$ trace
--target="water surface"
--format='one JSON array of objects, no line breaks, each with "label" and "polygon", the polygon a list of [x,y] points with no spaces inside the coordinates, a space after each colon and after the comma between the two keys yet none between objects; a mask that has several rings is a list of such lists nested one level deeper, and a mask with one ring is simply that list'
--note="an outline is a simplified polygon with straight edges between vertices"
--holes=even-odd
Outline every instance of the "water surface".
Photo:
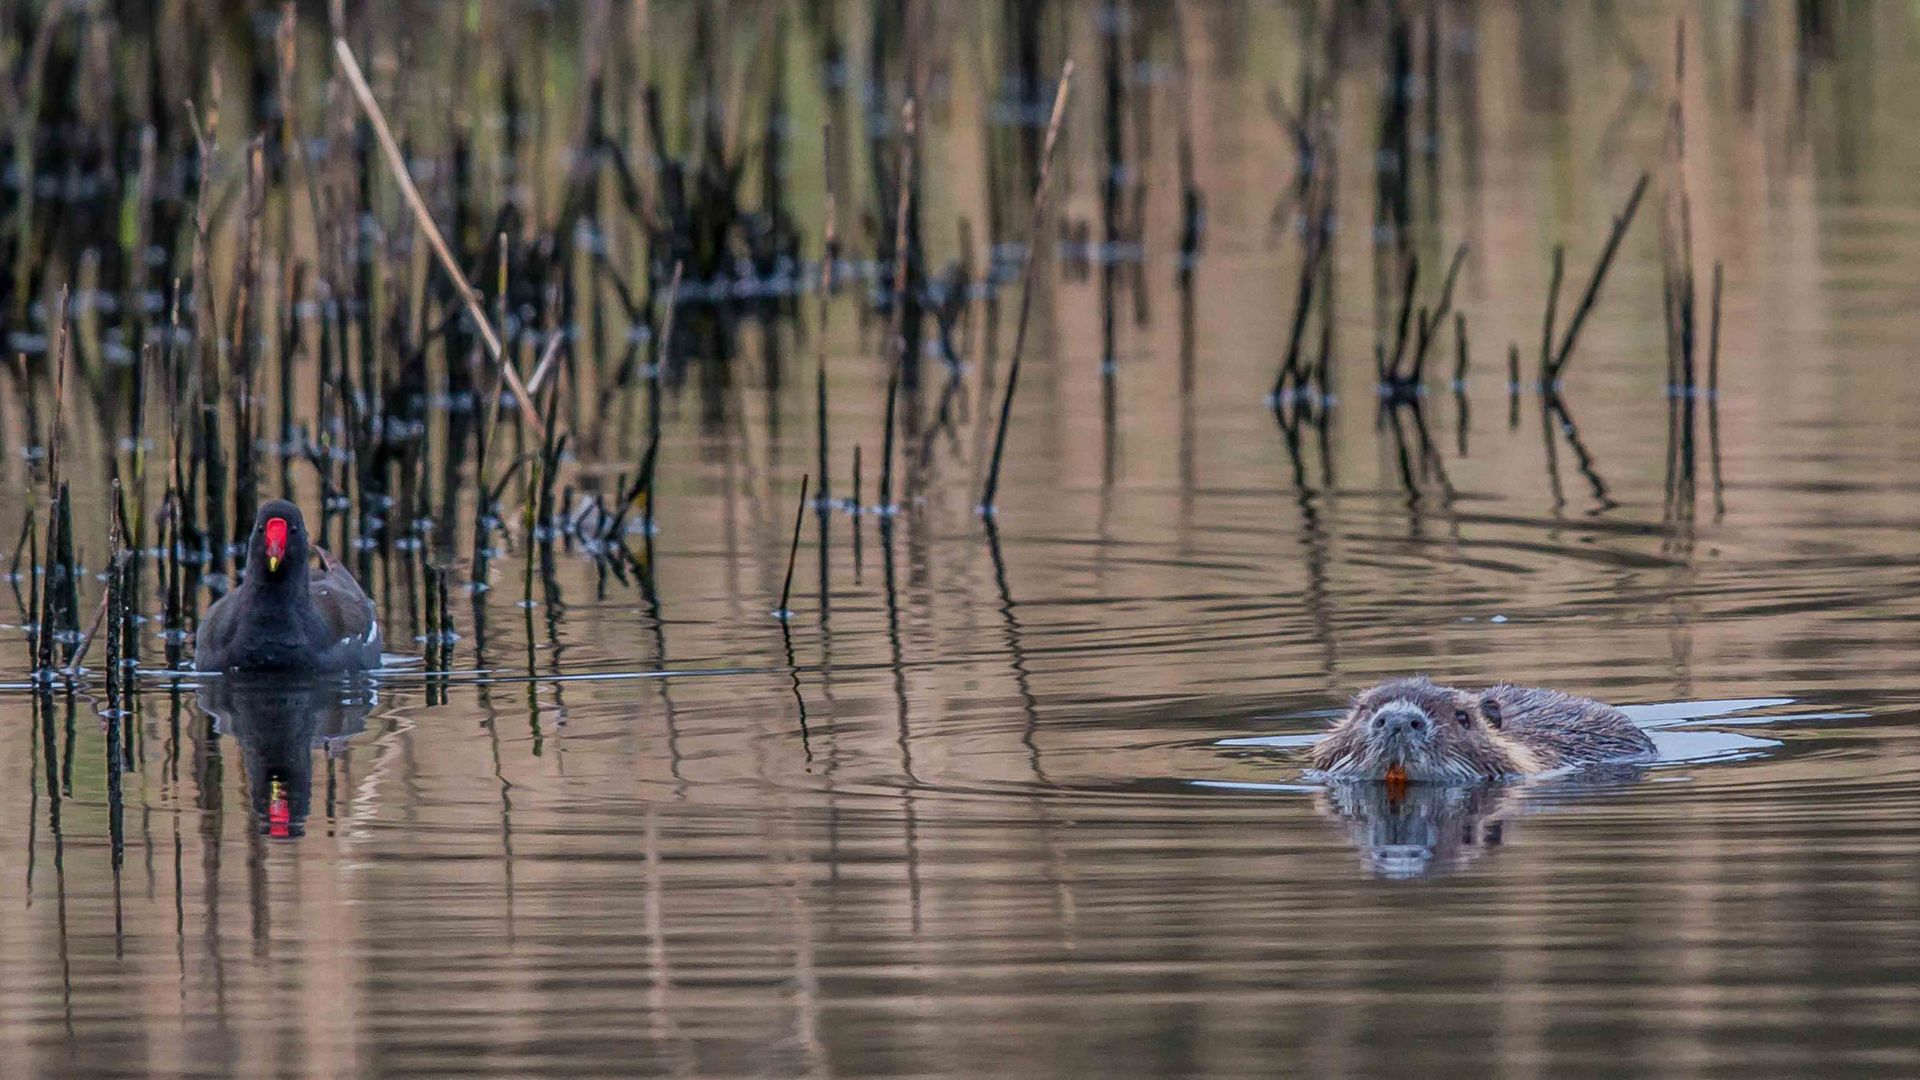
[{"label": "water surface", "polygon": [[[1440,5],[1438,127],[1409,242],[1431,268],[1468,243],[1459,289],[1473,360],[1459,391],[1435,378],[1419,409],[1432,448],[1402,457],[1412,414],[1377,412],[1371,350],[1396,301],[1374,272],[1379,103],[1391,36],[1382,15],[1347,27],[1341,76],[1336,394],[1326,427],[1291,438],[1264,401],[1283,354],[1302,257],[1296,228],[1270,225],[1297,163],[1267,91],[1295,98],[1303,47],[1326,30],[1266,5],[1051,5],[1028,24],[991,5],[913,5],[914,35],[857,4],[766,6],[791,103],[787,200],[809,261],[821,244],[820,118],[832,108],[854,147],[840,228],[860,257],[887,213],[863,169],[885,153],[909,35],[926,77],[924,226],[930,264],[1024,240],[993,163],[1033,128],[1016,45],[1080,64],[1044,255],[994,528],[976,513],[1018,289],[970,306],[951,431],[934,423],[946,370],[932,351],[907,405],[927,443],[904,437],[897,515],[806,514],[789,621],[777,609],[800,474],[813,471],[818,296],[806,290],[793,316],[742,320],[732,349],[666,391],[649,589],[560,544],[547,572],[524,530],[510,529],[479,604],[454,596],[452,655],[423,666],[427,626],[405,556],[369,560],[397,663],[370,688],[306,690],[233,704],[165,671],[153,623],[122,776],[110,773],[99,683],[32,694],[24,643],[8,654],[0,739],[0,1048],[13,1075],[713,1074],[1910,1075],[1920,1071],[1920,508],[1920,342],[1919,26],[1902,6],[1714,8],[1690,28],[1688,176],[1702,288],[1715,259],[1726,273],[1719,397],[1692,401],[1691,469],[1679,468],[1664,352],[1657,184],[1625,242],[1563,383],[1577,444],[1531,384],[1553,245],[1581,284],[1637,174],[1660,166],[1671,26],[1658,6]],[[1656,733],[1663,760],[1629,777],[1387,796],[1303,777],[1306,744],[1365,683],[1412,670],[1463,683],[1537,682],[1623,704]],[[768,23],[713,26],[673,3],[636,17],[559,4],[372,19],[357,37],[422,153],[440,153],[432,120],[476,84],[498,101],[503,28],[520,18],[530,188],[552,204],[595,34],[614,33],[690,116],[703,72],[739,78]],[[834,302],[825,331],[833,498],[848,498],[856,442],[873,504],[886,396],[885,323],[857,287]],[[83,554],[104,548],[104,435],[90,412],[70,405]],[[10,384],[4,535],[18,535],[32,483],[20,384]],[[200,50],[239,87],[264,30],[237,13]],[[1182,284],[1180,136],[1186,129],[1207,229]],[[396,86],[399,49],[422,71],[457,71],[460,20],[472,19],[478,70]],[[577,473],[634,469],[645,439],[623,425]],[[324,27],[302,37],[310,108],[324,104]],[[1504,369],[1509,341],[1527,358],[1517,399]],[[453,532],[453,581],[465,582],[467,531]],[[127,49],[154,49],[146,28],[119,24]],[[1105,257],[1074,265],[1079,233]]]}]

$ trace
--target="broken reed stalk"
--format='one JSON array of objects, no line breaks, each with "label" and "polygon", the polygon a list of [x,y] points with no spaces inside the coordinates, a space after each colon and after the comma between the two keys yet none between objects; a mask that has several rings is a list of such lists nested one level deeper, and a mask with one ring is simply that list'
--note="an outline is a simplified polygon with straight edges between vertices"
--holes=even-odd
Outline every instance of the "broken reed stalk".
[{"label": "broken reed stalk", "polygon": [[450,569],[445,564],[434,567],[435,591],[438,603],[436,623],[439,631],[442,650],[442,670],[449,668],[452,661],[452,647],[460,638],[454,628],[448,599],[447,586]]},{"label": "broken reed stalk", "polygon": [[655,526],[657,501],[655,482],[661,433],[660,407],[666,367],[670,359],[670,348],[679,294],[684,272],[684,264],[676,260],[664,303],[660,332],[655,342],[651,378],[650,430],[649,446],[644,459],[636,491],[645,495],[645,509],[642,521],[644,535],[652,537]]},{"label": "broken reed stalk", "polygon": [[42,679],[52,679],[58,671],[54,658],[54,646],[63,626],[70,626],[77,621],[75,593],[77,572],[73,552],[69,489],[63,481],[58,485],[50,511],[50,525],[45,558],[45,583],[42,589],[35,674]]},{"label": "broken reed stalk", "polygon": [[1599,293],[1625,234],[1632,222],[1650,179],[1650,173],[1643,172],[1638,179],[1622,212],[1616,216],[1612,229],[1579,303],[1575,309],[1560,344],[1545,372],[1545,381],[1552,383],[1560,379],[1569,360],[1576,340],[1585,320],[1597,301]]},{"label": "broken reed stalk", "polygon": [[829,320],[829,304],[834,292],[838,242],[836,230],[837,200],[834,185],[832,118],[830,114],[823,127],[823,170],[826,184],[824,218],[824,237],[821,266],[821,287],[816,372],[817,472],[822,478],[817,497],[823,508],[829,504],[830,498],[827,363],[827,335]]},{"label": "broken reed stalk", "polygon": [[478,295],[466,279],[409,175],[403,155],[349,45],[344,38],[335,38],[335,52],[352,90],[369,119],[395,180],[442,267],[454,284],[491,356],[514,393],[524,421],[540,438],[545,439],[545,428],[529,393],[508,361],[500,338],[485,314]]},{"label": "broken reed stalk", "polygon": [[183,586],[181,559],[184,541],[181,524],[181,496],[173,481],[179,474],[177,448],[170,471],[170,481],[162,499],[161,527],[165,554],[163,569],[163,636],[166,643],[167,667],[174,668],[179,664],[185,638],[181,593]]},{"label": "broken reed stalk", "polygon": [[[557,423],[561,386],[556,378],[553,388],[547,393],[544,418],[547,433],[540,447],[532,493],[533,516],[530,520],[544,535],[541,539],[542,546],[549,546],[557,528],[554,492],[560,461],[568,442],[568,434],[559,432]],[[564,341],[564,335],[556,328],[551,341]],[[530,538],[536,531],[530,530]]]},{"label": "broken reed stalk", "polygon": [[1418,256],[1409,256],[1403,281],[1393,349],[1390,355],[1381,344],[1375,350],[1377,374],[1381,386],[1397,393],[1414,392],[1423,381],[1426,363],[1434,341],[1439,335],[1452,308],[1454,291],[1468,250],[1466,243],[1457,245],[1443,280],[1436,305],[1432,308],[1416,305],[1419,265]]},{"label": "broken reed stalk", "polygon": [[[195,575],[200,578],[224,573],[227,550],[224,473],[215,465],[225,460],[219,436],[220,382],[217,345],[224,338],[219,329],[218,303],[212,293],[213,273],[210,204],[214,171],[214,138],[219,126],[220,106],[219,79],[213,79],[205,120],[189,101],[188,110],[200,171],[196,186],[190,260],[192,329],[181,413],[191,438],[182,490],[187,498],[202,502],[205,528],[196,527],[195,538],[198,544]],[[196,598],[194,589],[187,590],[189,602]]]},{"label": "broken reed stalk", "polygon": [[1315,223],[1309,223],[1307,247],[1296,292],[1294,312],[1288,336],[1288,347],[1272,390],[1275,407],[1283,405],[1289,380],[1299,378],[1303,337],[1312,310],[1315,286],[1320,276],[1321,264],[1330,246]]},{"label": "broken reed stalk", "polygon": [[1424,304],[1418,310],[1415,322],[1416,326],[1415,332],[1417,347],[1405,378],[1407,382],[1417,388],[1421,386],[1423,379],[1425,357],[1430,341],[1437,333],[1438,321]]},{"label": "broken reed stalk", "polygon": [[425,648],[424,667],[429,672],[439,669],[438,656],[440,635],[438,618],[440,607],[435,591],[437,582],[431,562],[430,545],[423,542],[418,549],[416,561],[421,574],[421,591],[422,597],[420,621]]},{"label": "broken reed stalk", "polygon": [[1376,361],[1379,368],[1378,377],[1382,383],[1398,381],[1401,361],[1408,341],[1410,321],[1413,310],[1419,274],[1419,261],[1417,256],[1409,256],[1403,283],[1400,309],[1395,334],[1394,350],[1389,357],[1382,349],[1376,349]]},{"label": "broken reed stalk", "polygon": [[1452,382],[1456,390],[1464,389],[1469,363],[1469,351],[1465,317],[1463,312],[1455,312],[1456,360]]},{"label": "broken reed stalk", "polygon": [[1540,380],[1544,386],[1550,379],[1555,341],[1555,325],[1560,291],[1564,280],[1565,245],[1555,245],[1551,259],[1551,271],[1542,333],[1540,363]]},{"label": "broken reed stalk", "polygon": [[560,348],[565,339],[565,333],[563,329],[556,328],[552,333],[531,377],[525,382],[528,392],[537,394],[541,385],[549,373],[553,370],[558,358]]},{"label": "broken reed stalk", "polygon": [[1717,519],[1725,516],[1724,484],[1721,461],[1718,408],[1718,376],[1721,317],[1722,265],[1717,260],[1714,267],[1708,375],[1707,406],[1709,449],[1712,485]]},{"label": "broken reed stalk", "polygon": [[797,559],[797,552],[807,505],[810,477],[804,474],[796,512],[784,582],[779,607],[773,613],[774,617],[784,622],[790,619],[793,613],[789,607],[790,597]]},{"label": "broken reed stalk", "polygon": [[69,484],[63,480],[60,485],[56,512],[59,543],[55,553],[60,573],[61,589],[57,595],[65,625],[65,655],[70,657],[75,646],[74,637],[78,630],[78,582],[80,574],[73,531],[72,499]]},{"label": "broken reed stalk", "polygon": [[[118,585],[118,596],[110,631],[119,647],[109,668],[108,678],[121,683],[120,701],[123,709],[131,716],[133,693],[140,655],[138,630],[139,568],[145,551],[136,543],[138,522],[130,519],[123,491],[117,490],[112,512],[118,516],[121,543],[112,550],[115,557],[110,563],[111,580]],[[141,501],[136,493],[136,505]]]},{"label": "broken reed stalk", "polygon": [[902,106],[902,129],[896,178],[898,188],[894,240],[895,260],[888,343],[890,357],[880,484],[880,505],[884,513],[892,508],[893,445],[898,389],[908,362],[905,332],[905,312],[909,267],[909,247],[907,236],[911,204],[913,156],[912,145],[916,122],[915,101],[910,96]]},{"label": "broken reed stalk", "polygon": [[81,665],[110,610],[113,600],[113,590],[110,584],[109,590],[103,594],[87,631],[80,639],[72,655],[65,663],[65,675],[70,680],[77,679]]},{"label": "broken reed stalk", "polygon": [[1456,351],[1455,363],[1451,385],[1454,394],[1458,416],[1458,422],[1456,427],[1458,452],[1463,459],[1468,454],[1468,437],[1471,424],[1470,403],[1466,392],[1469,355],[1465,316],[1463,312],[1456,312],[1454,316]]},{"label": "broken reed stalk", "polygon": [[561,356],[561,346],[566,338],[566,330],[557,328],[547,336],[547,347],[540,351],[540,363],[534,364],[534,374],[526,382],[526,393],[531,394],[539,394],[541,382],[544,382]]},{"label": "broken reed stalk", "polygon": [[[28,554],[28,545],[33,534],[35,514],[27,513],[9,566],[9,582],[13,587],[17,600],[18,586],[20,579],[20,565],[22,558]],[[29,608],[28,614],[29,622],[32,615]]]},{"label": "broken reed stalk", "polygon": [[1518,428],[1520,413],[1520,351],[1517,343],[1510,343],[1508,358],[1509,429],[1513,430]]},{"label": "broken reed stalk", "polygon": [[1468,251],[1468,245],[1464,241],[1457,246],[1446,273],[1438,300],[1430,315],[1423,318],[1418,335],[1410,372],[1405,378],[1417,384],[1423,380],[1426,361],[1433,342],[1437,339],[1452,308],[1453,297],[1459,274]]},{"label": "broken reed stalk", "polygon": [[1707,393],[1710,400],[1717,399],[1723,279],[1723,267],[1720,261],[1714,263],[1711,304]]},{"label": "broken reed stalk", "polygon": [[27,611],[25,617],[28,628],[29,663],[37,672],[41,638],[47,631],[42,619],[41,561],[38,536],[37,511],[28,513],[28,520],[25,543],[29,558]]},{"label": "broken reed stalk", "polygon": [[658,437],[651,438],[640,462],[636,477],[632,485],[620,493],[619,505],[601,532],[601,541],[619,543],[630,511],[643,497],[651,499],[650,487],[655,467],[659,446]]},{"label": "broken reed stalk", "polygon": [[1073,61],[1069,59],[1064,63],[1043,147],[1039,175],[1032,204],[1029,244],[1023,254],[1021,271],[1022,293],[1007,383],[1002,399],[992,455],[979,509],[982,514],[991,517],[995,514],[994,500],[996,496],[1014,394],[1016,390],[1030,318],[1033,289],[1031,270],[1043,226],[1042,220],[1050,190],[1052,164],[1073,74]]},{"label": "broken reed stalk", "polygon": [[[1311,380],[1322,419],[1333,401],[1332,374],[1335,290],[1335,269],[1332,251],[1334,227],[1333,193],[1339,178],[1331,137],[1325,139],[1324,164],[1320,166],[1326,193],[1320,196],[1316,229],[1325,250],[1320,260],[1319,277],[1315,288],[1318,304],[1318,338],[1311,368]],[[1324,424],[1319,427],[1323,441],[1326,431]],[[1323,119],[1323,130],[1331,124]]]},{"label": "broken reed stalk", "polygon": [[70,348],[68,318],[70,303],[70,286],[63,286],[58,299],[56,312],[55,365],[55,396],[51,430],[49,434],[48,465],[49,492],[57,491],[60,477],[59,469],[62,440],[64,398]]},{"label": "broken reed stalk", "polygon": [[[150,342],[143,346],[133,367],[129,400],[131,415],[131,485],[134,493],[133,514],[129,530],[128,545],[135,553],[145,553],[148,520],[145,503],[147,462],[146,425],[146,388],[150,367],[158,356],[157,344]],[[141,564],[137,556],[133,563],[136,568]]]},{"label": "broken reed stalk", "polygon": [[1692,388],[1693,370],[1695,292],[1690,223],[1690,203],[1686,180],[1684,95],[1686,46],[1685,21],[1683,16],[1675,20],[1673,82],[1668,107],[1662,166],[1666,180],[1665,205],[1661,226],[1661,243],[1668,339],[1668,392],[1677,402],[1679,394]]},{"label": "broken reed stalk", "polygon": [[1468,244],[1464,241],[1457,245],[1444,279],[1439,300],[1435,310],[1434,324],[1436,328],[1443,322],[1446,315],[1451,311],[1453,298],[1459,275],[1469,250]]},{"label": "broken reed stalk", "polygon": [[[477,437],[476,456],[476,505],[469,575],[469,590],[477,594],[488,589],[489,543],[495,515],[489,487],[489,463],[494,450],[504,373],[512,368],[510,360],[503,360],[500,366],[503,373],[488,398],[488,408]],[[496,295],[499,299],[499,322],[504,329],[508,270],[508,245],[506,232],[497,233],[498,248]]]},{"label": "broken reed stalk", "polygon": [[1176,15],[1173,37],[1175,70],[1176,132],[1176,161],[1181,193],[1181,231],[1175,283],[1182,289],[1190,288],[1204,238],[1205,218],[1205,197],[1196,180],[1191,109],[1193,94],[1184,27]]},{"label": "broken reed stalk", "polygon": [[249,143],[245,185],[245,208],[241,220],[241,237],[237,252],[238,264],[234,267],[229,308],[229,364],[231,379],[229,386],[234,426],[233,463],[234,524],[251,523],[258,503],[254,435],[257,425],[254,379],[255,358],[250,345],[256,332],[262,224],[266,199],[262,139],[257,136]]},{"label": "broken reed stalk", "polygon": [[879,484],[877,510],[884,517],[893,511],[892,491],[892,465],[894,454],[894,436],[898,394],[902,377],[901,364],[890,365],[885,402],[885,419],[883,429],[881,470]]},{"label": "broken reed stalk", "polygon": [[76,678],[103,621],[108,628],[106,665],[109,717],[117,716],[121,635],[121,606],[124,602],[121,574],[122,560],[122,519],[119,509],[121,502],[122,487],[118,476],[111,480],[112,503],[109,508],[108,563],[106,588],[92,624],[67,666],[68,679]]}]

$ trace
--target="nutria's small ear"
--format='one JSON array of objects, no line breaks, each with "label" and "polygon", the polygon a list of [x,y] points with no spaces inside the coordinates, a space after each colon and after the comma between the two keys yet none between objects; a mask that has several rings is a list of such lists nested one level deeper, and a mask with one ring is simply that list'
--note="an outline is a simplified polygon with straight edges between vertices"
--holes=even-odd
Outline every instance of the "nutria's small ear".
[{"label": "nutria's small ear", "polygon": [[1491,727],[1498,729],[1502,726],[1503,718],[1500,705],[1497,699],[1489,695],[1482,698],[1480,704],[1482,713]]}]

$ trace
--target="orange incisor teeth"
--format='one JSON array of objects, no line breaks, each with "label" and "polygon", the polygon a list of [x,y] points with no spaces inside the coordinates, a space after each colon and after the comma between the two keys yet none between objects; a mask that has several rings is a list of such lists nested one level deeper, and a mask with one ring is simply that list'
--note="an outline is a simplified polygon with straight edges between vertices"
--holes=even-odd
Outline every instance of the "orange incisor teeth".
[{"label": "orange incisor teeth", "polygon": [[1386,771],[1384,779],[1388,784],[1397,785],[1405,785],[1409,780],[1404,766],[1396,764],[1389,767]]}]

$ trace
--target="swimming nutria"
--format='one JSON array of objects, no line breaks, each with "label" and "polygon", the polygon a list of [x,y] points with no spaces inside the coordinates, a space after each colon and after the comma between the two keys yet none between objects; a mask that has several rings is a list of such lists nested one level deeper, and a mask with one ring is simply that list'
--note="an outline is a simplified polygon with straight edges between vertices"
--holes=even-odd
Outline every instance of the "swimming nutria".
[{"label": "swimming nutria", "polygon": [[1646,761],[1655,756],[1652,741],[1619,710],[1599,702],[1549,690],[1500,685],[1476,693],[1439,685],[1423,676],[1388,681],[1360,693],[1335,729],[1314,747],[1314,767],[1339,777],[1457,783],[1612,762]]}]

